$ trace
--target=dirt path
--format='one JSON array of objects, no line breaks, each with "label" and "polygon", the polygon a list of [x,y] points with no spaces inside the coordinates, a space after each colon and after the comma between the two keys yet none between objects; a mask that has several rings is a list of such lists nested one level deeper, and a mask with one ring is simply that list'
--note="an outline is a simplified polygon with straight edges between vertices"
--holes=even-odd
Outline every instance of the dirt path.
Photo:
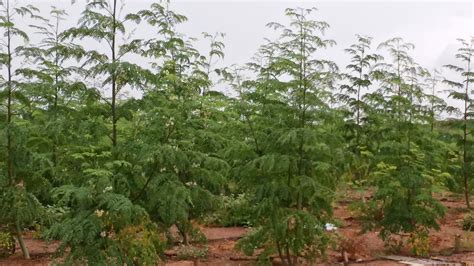
[{"label": "dirt path", "polygon": [[225,240],[236,240],[240,238],[245,235],[248,231],[248,230],[249,229],[240,227],[218,228],[208,228],[204,227],[200,229],[204,234],[206,237],[208,241]]}]

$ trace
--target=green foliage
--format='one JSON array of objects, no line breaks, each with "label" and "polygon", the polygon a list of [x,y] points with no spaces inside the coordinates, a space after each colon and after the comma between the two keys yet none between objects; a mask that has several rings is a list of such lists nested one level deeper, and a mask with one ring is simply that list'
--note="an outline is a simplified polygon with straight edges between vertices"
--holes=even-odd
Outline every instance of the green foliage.
[{"label": "green foliage", "polygon": [[[143,41],[137,53],[150,59],[163,61],[163,65],[151,64],[153,78],[149,80],[151,86],[147,87],[143,97],[129,110],[131,115],[136,118],[132,121],[119,120],[119,128],[130,129],[123,139],[124,144],[118,146],[126,161],[130,162],[135,170],[130,173],[134,178],[124,178],[131,193],[132,200],[143,206],[148,212],[153,220],[167,228],[176,224],[186,245],[196,233],[190,221],[196,219],[217,208],[216,195],[221,193],[230,167],[222,157],[225,140],[217,133],[222,127],[219,123],[219,106],[215,103],[223,100],[205,90],[212,84],[209,78],[211,65],[214,61],[203,56],[193,47],[192,41],[174,30],[176,25],[185,21],[185,17],[170,11],[166,2],[164,5],[152,4],[150,8],[128,16],[138,20],[142,20],[157,30],[161,37]],[[210,56],[222,57],[223,44],[213,37]]]},{"label": "green foliage", "polygon": [[27,20],[37,18],[38,9],[30,5],[22,7],[13,6],[8,0],[0,2],[0,32],[3,37],[0,47],[0,69],[7,69],[0,73],[0,85],[1,90],[0,99],[2,104],[1,115],[4,119],[0,125],[2,131],[0,143],[4,150],[0,156],[0,206],[2,210],[0,217],[0,224],[12,225],[10,230],[15,231],[19,243],[25,258],[30,259],[28,250],[22,239],[22,231],[24,227],[32,224],[34,220],[42,218],[42,205],[32,193],[35,183],[41,182],[31,171],[35,158],[28,146],[28,119],[22,119],[26,112],[22,111],[22,106],[29,106],[30,102],[27,92],[29,85],[24,83],[21,74],[27,72],[35,71],[22,66],[21,61],[25,59],[22,54],[29,39],[27,33],[15,25],[17,20]]},{"label": "green foliage", "polygon": [[[45,212],[40,202],[32,194],[27,192],[24,188],[18,187],[13,187],[13,188],[1,190],[0,206],[3,210],[0,219],[0,224],[11,224],[15,225],[18,224],[23,227],[30,225],[35,221],[41,217],[44,217]],[[13,208],[10,206],[16,206]]]},{"label": "green foliage", "polygon": [[214,226],[232,227],[233,226],[244,226],[248,227],[253,225],[253,219],[251,215],[252,211],[252,206],[250,200],[250,196],[244,193],[240,194],[223,195],[218,198],[219,202],[219,205],[216,211],[213,212],[203,218],[203,223]]},{"label": "green foliage", "polygon": [[[221,191],[229,168],[226,162],[220,157],[219,152],[223,148],[222,140],[213,131],[212,127],[215,122],[208,118],[202,116],[202,112],[207,106],[174,95],[174,91],[170,92],[151,92],[145,96],[142,102],[145,107],[154,110],[163,116],[143,114],[140,127],[147,130],[140,131],[136,137],[141,141],[127,148],[137,150],[141,156],[130,160],[137,160],[146,172],[146,176],[136,179],[134,186],[142,188],[140,193],[135,196],[136,200],[142,203],[155,220],[168,227],[176,223],[181,230],[186,243],[190,219],[198,218],[217,207],[215,198]],[[176,97],[174,102],[170,102],[168,97]],[[175,109],[177,105],[181,105],[182,109]],[[192,97],[200,97],[196,95]]]},{"label": "green foliage", "polygon": [[374,201],[369,204],[367,216],[371,216],[372,221],[378,226],[382,227],[381,236],[385,240],[393,233],[408,232],[410,233],[418,230],[432,228],[438,229],[437,219],[444,214],[444,207],[430,196],[429,184],[419,182],[430,182],[419,178],[416,178],[418,174],[415,170],[421,166],[414,162],[398,170],[394,165],[379,164],[377,171],[375,174],[378,181],[376,186],[380,187],[374,196]]},{"label": "green foliage", "polygon": [[149,219],[144,209],[133,204],[128,198],[110,191],[108,187],[100,188],[100,181],[90,187],[84,187],[64,186],[55,190],[54,194],[60,204],[68,207],[70,211],[62,221],[53,225],[47,234],[48,238],[62,240],[58,251],[63,254],[67,248],[71,251],[67,252],[67,264],[77,261],[82,261],[93,264],[116,261],[123,263],[138,263],[137,258],[142,263],[155,261],[158,253],[163,247],[157,234],[157,228]]},{"label": "green foliage", "polygon": [[[425,96],[422,86],[418,81],[426,72],[414,62],[409,53],[413,46],[399,38],[395,38],[383,43],[379,46],[385,48],[392,57],[394,63],[383,63],[379,65],[381,73],[381,87],[375,94],[383,95],[388,94],[387,100],[380,98],[379,102],[381,110],[375,114],[369,113],[373,120],[381,120],[378,128],[371,129],[382,135],[383,139],[377,139],[374,161],[376,165],[372,173],[374,185],[376,189],[373,199],[366,206],[364,217],[368,229],[380,228],[380,235],[382,239],[389,242],[393,240],[392,235],[407,233],[411,235],[421,231],[425,232],[432,228],[439,229],[437,220],[444,215],[444,207],[432,195],[435,182],[445,175],[441,164],[435,164],[443,161],[442,153],[426,148],[439,143],[426,124],[430,121],[429,109],[423,106]],[[416,237],[416,244],[420,238]]]},{"label": "green foliage", "polygon": [[163,237],[160,237],[157,232],[158,228],[149,222],[148,224],[140,224],[137,226],[128,226],[119,231],[117,235],[119,253],[126,254],[126,257],[130,258],[128,263],[143,265],[152,265],[156,263],[156,255],[163,253],[165,247]]},{"label": "green foliage", "polygon": [[347,132],[346,137],[349,143],[348,146],[353,153],[348,174],[350,179],[358,183],[366,182],[373,166],[371,163],[373,156],[369,149],[372,140],[366,132],[368,120],[367,113],[370,112],[371,105],[366,96],[369,88],[376,79],[377,74],[381,74],[375,69],[373,69],[373,65],[383,59],[380,55],[370,53],[372,38],[364,36],[357,35],[357,42],[345,50],[348,54],[352,55],[351,64],[345,66],[351,73],[341,75],[349,82],[341,86],[341,93],[336,96],[338,101],[347,105],[347,119],[345,126]]},{"label": "green foliage", "polygon": [[184,260],[195,259],[206,258],[207,256],[208,250],[206,247],[202,248],[192,246],[188,246],[186,245],[184,246],[180,246],[178,249],[177,254],[177,258],[180,259]]},{"label": "green foliage", "polygon": [[409,242],[412,247],[412,251],[414,255],[426,257],[429,256],[430,247],[429,240],[429,233],[426,231],[420,231],[413,233],[410,237]]}]

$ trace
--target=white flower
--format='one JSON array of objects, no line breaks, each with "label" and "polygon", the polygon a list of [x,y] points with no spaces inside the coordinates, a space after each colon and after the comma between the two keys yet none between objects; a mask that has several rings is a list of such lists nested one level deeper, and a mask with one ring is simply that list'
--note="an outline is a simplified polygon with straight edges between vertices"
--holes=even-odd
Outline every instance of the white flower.
[{"label": "white flower", "polygon": [[190,187],[193,186],[197,186],[197,183],[193,181],[192,181],[185,183],[185,185]]},{"label": "white flower", "polygon": [[104,238],[107,236],[107,233],[104,231],[103,230],[100,234],[101,237]]},{"label": "white flower", "polygon": [[96,209],[95,214],[99,217],[103,216],[103,215],[105,211],[103,210],[97,210]]},{"label": "white flower", "polygon": [[103,191],[103,193],[107,193],[106,192],[112,191],[113,187],[111,186],[107,186]]}]

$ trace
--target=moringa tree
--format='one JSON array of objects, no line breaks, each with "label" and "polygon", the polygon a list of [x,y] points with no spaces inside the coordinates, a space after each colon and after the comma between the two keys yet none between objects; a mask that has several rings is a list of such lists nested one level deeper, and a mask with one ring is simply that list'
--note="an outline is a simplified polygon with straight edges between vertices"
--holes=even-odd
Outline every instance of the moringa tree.
[{"label": "moringa tree", "polygon": [[126,86],[137,86],[143,89],[144,77],[148,76],[149,72],[135,64],[125,61],[124,57],[128,54],[136,50],[141,41],[135,40],[122,44],[119,43],[120,38],[130,38],[130,34],[127,30],[126,26],[126,22],[137,21],[137,17],[132,15],[127,15],[121,16],[124,5],[122,1],[118,0],[108,1],[104,0],[88,2],[77,27],[66,30],[63,34],[63,38],[76,38],[81,39],[88,38],[106,44],[106,53],[99,49],[95,49],[87,52],[84,66],[89,66],[86,78],[97,78],[101,79],[100,86],[105,89],[108,84],[110,92],[110,97],[104,97],[104,99],[110,107],[111,132],[109,137],[112,143],[112,147],[116,147],[118,142],[117,124],[120,118],[118,113],[120,94]]},{"label": "moringa tree", "polygon": [[371,53],[371,48],[372,38],[370,37],[357,35],[357,42],[344,50],[353,57],[351,57],[351,63],[346,67],[350,72],[346,74],[342,75],[350,83],[341,85],[341,93],[337,95],[338,101],[348,105],[348,115],[349,119],[346,123],[349,133],[349,147],[353,152],[354,156],[350,173],[351,179],[357,182],[363,182],[369,173],[370,163],[366,162],[371,152],[368,150],[369,142],[373,142],[373,139],[368,139],[364,134],[365,124],[367,124],[366,117],[366,113],[370,107],[365,95],[372,92],[368,90],[374,81],[374,75],[377,73],[373,66],[378,62],[383,59],[380,55]]},{"label": "moringa tree", "polygon": [[431,72],[427,72],[427,76],[425,82],[425,87],[427,87],[428,92],[426,93],[427,101],[429,102],[430,122],[430,128],[433,133],[436,126],[436,122],[440,117],[441,114],[446,111],[448,112],[452,112],[451,108],[449,108],[444,100],[440,97],[439,92],[439,84],[445,79],[441,75],[441,71],[437,69],[433,69]]},{"label": "moringa tree", "polygon": [[88,95],[95,92],[86,88],[83,82],[73,81],[84,74],[83,70],[75,65],[86,54],[81,46],[63,40],[60,24],[65,20],[67,13],[63,10],[52,7],[49,13],[52,19],[40,18],[40,23],[31,26],[42,39],[39,43],[26,46],[21,51],[21,55],[33,62],[34,67],[27,69],[22,69],[18,72],[24,79],[25,93],[30,100],[28,115],[24,116],[31,130],[29,141],[30,150],[34,153],[36,169],[30,174],[39,178],[44,177],[46,181],[35,188],[42,198],[51,203],[49,190],[53,187],[61,185],[65,179],[62,175],[64,164],[67,160],[68,151],[71,147],[71,143],[76,143],[73,116],[77,114],[77,107],[82,104]]},{"label": "moringa tree", "polygon": [[372,85],[372,77],[373,65],[382,59],[384,59],[379,55],[370,52],[372,39],[371,37],[357,35],[357,43],[353,44],[345,50],[348,54],[352,55],[351,62],[346,68],[351,72],[345,76],[350,82],[350,84],[341,86],[341,88],[345,94],[340,95],[339,100],[348,104],[349,105],[349,109],[354,115],[353,119],[356,127],[355,130],[356,146],[360,145],[361,129],[364,114],[365,104],[362,100],[364,94],[368,92],[369,86]]},{"label": "moringa tree", "polygon": [[329,240],[324,231],[324,226],[331,216],[331,202],[337,179],[331,171],[334,165],[333,156],[339,151],[338,146],[331,146],[338,137],[330,129],[332,114],[328,105],[331,95],[331,83],[335,77],[336,65],[330,61],[316,58],[316,51],[333,45],[334,41],[324,39],[323,35],[329,24],[313,19],[314,9],[288,8],[285,13],[290,20],[289,27],[275,22],[267,25],[281,32],[279,40],[267,43],[260,50],[259,60],[249,66],[256,71],[256,79],[245,82],[248,87],[244,92],[245,111],[253,108],[256,111],[244,113],[249,132],[244,141],[252,141],[255,145],[255,156],[242,167],[240,174],[249,191],[254,195],[255,212],[254,216],[256,224],[255,231],[240,241],[239,246],[248,253],[252,253],[256,248],[264,247],[263,257],[277,252],[284,265],[295,265],[302,256],[310,260],[324,253]]},{"label": "moringa tree", "polygon": [[0,109],[5,121],[1,126],[4,139],[1,143],[5,146],[5,150],[1,165],[2,171],[0,175],[0,207],[2,211],[0,218],[0,223],[10,226],[15,234],[25,258],[29,260],[30,256],[22,237],[23,228],[42,217],[42,206],[34,195],[30,192],[32,177],[28,171],[32,158],[27,146],[28,128],[22,125],[22,109],[29,104],[29,99],[25,91],[25,85],[22,81],[21,73],[28,71],[28,63],[22,63],[25,59],[21,54],[29,40],[28,34],[16,25],[16,21],[22,18],[36,18],[37,9],[31,5],[19,7],[13,5],[10,0],[0,1],[0,28],[3,37],[0,41],[0,70],[5,70],[0,73],[0,84],[1,92],[0,97],[5,108]]},{"label": "moringa tree", "polygon": [[439,229],[437,221],[444,213],[443,207],[432,195],[434,181],[441,172],[433,170],[439,167],[430,165],[425,158],[431,156],[429,148],[433,144],[433,140],[430,136],[429,122],[431,117],[425,105],[426,99],[421,81],[425,76],[426,71],[415,63],[409,53],[414,48],[412,44],[404,42],[402,38],[394,38],[380,44],[380,47],[386,49],[392,61],[380,63],[380,81],[381,87],[378,91],[381,113],[372,114],[380,120],[379,127],[372,128],[382,136],[382,140],[377,151],[374,155],[376,167],[373,174],[376,188],[374,196],[366,206],[366,216],[370,228],[380,228],[381,232],[380,236],[386,243],[391,245],[397,239],[392,236],[408,233],[408,240],[417,254],[427,254],[426,245],[417,245],[416,243],[428,243],[428,230],[432,228]]},{"label": "moringa tree", "polygon": [[214,128],[220,127],[215,116],[220,114],[216,107],[220,97],[215,97],[217,93],[208,90],[212,82],[209,77],[213,62],[212,56],[223,56],[222,49],[224,44],[216,44],[216,39],[211,40],[211,51],[208,59],[193,47],[193,40],[178,33],[175,29],[176,25],[185,21],[185,17],[170,10],[167,4],[163,5],[155,3],[148,9],[139,11],[135,16],[154,28],[158,34],[153,38],[142,40],[141,55],[151,62],[152,73],[156,76],[145,92],[137,114],[140,118],[140,126],[136,136],[140,141],[131,146],[137,150],[135,158],[131,157],[146,169],[151,169],[145,176],[136,178],[137,186],[141,188],[134,198],[151,213],[152,218],[167,228],[176,225],[184,243],[189,244],[197,230],[192,226],[191,219],[199,218],[215,206],[215,195],[220,193],[229,167],[219,154],[224,141]]},{"label": "moringa tree", "polygon": [[474,98],[471,84],[474,83],[474,70],[472,60],[474,60],[474,37],[470,41],[459,39],[461,46],[455,56],[463,65],[462,66],[450,64],[445,66],[446,68],[456,72],[461,76],[459,80],[450,80],[446,79],[443,81],[454,89],[450,91],[450,97],[463,103],[459,111],[462,113],[462,123],[460,123],[462,132],[458,140],[458,144],[460,147],[459,156],[460,154],[461,174],[465,200],[467,208],[471,208],[470,199],[472,177],[474,173],[473,169],[474,155],[474,150],[471,148],[474,146],[474,142],[472,136],[473,132],[474,106]]},{"label": "moringa tree", "polygon": [[[74,113],[74,143],[69,143],[67,159],[62,168],[65,177],[61,186],[54,188],[52,194],[57,206],[64,208],[66,212],[62,220],[56,222],[47,233],[48,237],[61,240],[59,253],[64,255],[67,249],[67,263],[84,262],[92,264],[117,263],[137,264],[155,262],[162,248],[155,223],[151,221],[145,209],[133,202],[133,196],[136,192],[133,186],[133,177],[142,175],[141,169],[127,160],[129,154],[125,151],[129,143],[119,141],[120,137],[127,138],[126,128],[130,106],[133,106],[133,99],[121,102],[120,94],[126,88],[135,87],[144,88],[148,79],[152,80],[151,72],[125,60],[127,54],[137,51],[138,39],[119,45],[119,39],[128,37],[126,26],[127,21],[137,19],[132,16],[121,16],[122,7],[118,0],[110,1],[88,1],[77,28],[68,29],[61,34],[61,43],[74,39],[90,38],[100,43],[106,43],[106,47],[95,48],[84,52],[81,68],[86,74],[81,77],[89,81],[95,79],[100,80],[98,88],[89,88],[90,83],[80,89],[81,104],[74,106],[78,112]],[[110,89],[110,97],[103,97],[102,90]],[[123,129],[123,135],[118,134],[119,128]]]},{"label": "moringa tree", "polygon": [[[203,66],[206,71],[207,75],[209,79],[213,71],[217,73],[217,74],[221,73],[219,68],[215,68],[215,63],[217,63],[219,59],[224,59],[224,51],[225,45],[223,41],[225,35],[224,33],[216,32],[215,34],[211,34],[204,32],[203,35],[205,39],[209,40],[210,49],[207,55],[207,60]],[[206,86],[201,90],[201,95],[205,96],[207,92]]]}]

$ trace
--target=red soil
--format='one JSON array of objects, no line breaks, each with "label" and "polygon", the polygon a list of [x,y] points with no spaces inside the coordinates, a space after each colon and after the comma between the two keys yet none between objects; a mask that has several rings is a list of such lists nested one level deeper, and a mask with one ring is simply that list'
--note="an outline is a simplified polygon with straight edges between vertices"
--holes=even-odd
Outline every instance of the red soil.
[{"label": "red soil", "polygon": [[[431,258],[441,258],[452,261],[474,263],[474,233],[465,232],[461,230],[462,219],[466,211],[461,199],[454,197],[440,197],[447,209],[445,218],[440,221],[441,230],[430,233]],[[169,257],[167,265],[181,266],[196,265],[224,266],[251,265],[255,264],[254,257],[248,257],[234,249],[237,240],[246,233],[247,229],[238,227],[228,228],[209,228],[203,227],[202,231],[209,241],[205,244],[195,244],[200,247],[208,247],[207,259],[198,261],[184,260],[178,260],[176,256],[176,247],[166,252]],[[339,203],[334,212],[335,217],[342,221],[342,225],[338,228],[337,232],[352,240],[355,245],[353,254],[350,256],[353,264],[362,265],[402,265],[396,262],[379,258],[386,253],[383,243],[378,236],[377,232],[372,232],[361,234],[361,226],[350,209],[347,203]],[[54,251],[58,246],[58,242],[48,243],[33,238],[31,233],[27,233],[24,240],[30,251],[32,259],[28,261],[22,258],[21,251],[18,246],[15,255],[7,259],[0,260],[0,265],[50,265]],[[453,255],[454,239],[457,234],[461,235],[463,241],[471,250]],[[339,263],[343,260],[340,251],[329,249],[327,261],[320,265]],[[400,255],[411,256],[409,248],[405,247]],[[278,265],[277,258],[274,264]]]}]

